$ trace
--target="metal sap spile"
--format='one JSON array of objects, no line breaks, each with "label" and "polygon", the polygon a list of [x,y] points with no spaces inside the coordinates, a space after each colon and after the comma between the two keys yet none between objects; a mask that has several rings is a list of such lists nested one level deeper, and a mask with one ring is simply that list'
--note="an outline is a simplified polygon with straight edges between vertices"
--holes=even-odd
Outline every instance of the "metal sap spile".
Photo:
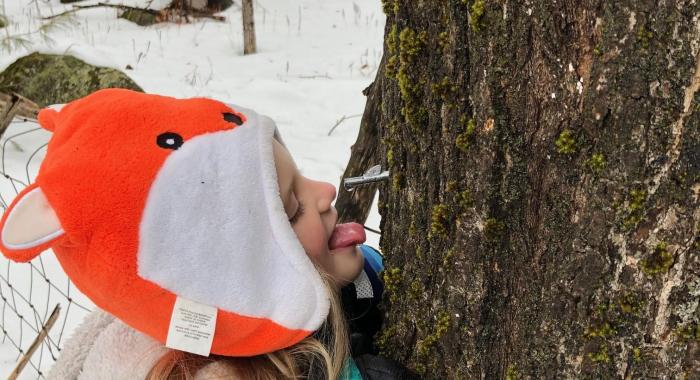
[{"label": "metal sap spile", "polygon": [[362,176],[345,178],[343,181],[344,188],[348,191],[354,188],[354,187],[371,183],[380,182],[388,180],[389,176],[389,170],[382,171],[381,166],[379,165],[375,165],[368,169]]}]

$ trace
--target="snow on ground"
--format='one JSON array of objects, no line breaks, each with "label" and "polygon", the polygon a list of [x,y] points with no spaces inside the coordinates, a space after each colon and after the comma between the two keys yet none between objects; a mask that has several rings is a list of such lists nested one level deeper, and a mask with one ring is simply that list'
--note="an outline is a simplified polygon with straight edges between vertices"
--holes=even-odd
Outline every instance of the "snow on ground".
[{"label": "snow on ground", "polygon": [[[303,174],[311,178],[338,184],[359,128],[360,117],[347,118],[329,137],[328,132],[340,117],[362,114],[366,98],[360,93],[373,79],[380,60],[385,19],[378,0],[260,0],[255,2],[255,11],[258,54],[244,57],[240,8],[236,5],[221,13],[228,20],[224,22],[202,19],[190,24],[165,24],[141,27],[118,18],[116,9],[97,8],[77,12],[71,26],[51,30],[49,42],[38,35],[39,16],[48,16],[72,8],[55,0],[0,0],[0,12],[9,18],[10,26],[0,30],[0,38],[10,35],[22,35],[34,42],[31,47],[0,52],[0,72],[21,56],[34,51],[74,55],[90,63],[123,70],[147,92],[179,97],[207,96],[251,108],[273,117]],[[66,314],[67,296],[90,309],[91,303],[70,286],[51,252],[46,252],[32,264],[11,264],[0,257],[0,290],[7,301],[3,303],[0,320],[8,334],[0,345],[0,377],[7,377],[19,355],[10,338],[25,349],[36,335],[35,331],[57,302],[63,303],[62,316],[51,334],[52,340],[60,345],[87,312],[74,304]],[[3,137],[2,170],[25,183],[32,182],[44,154],[43,144],[48,141],[49,133],[41,130],[31,131],[7,141],[8,137],[37,128],[34,123],[13,123]],[[35,356],[21,378],[38,378],[36,366],[46,372],[53,360],[45,345]],[[2,202],[9,203],[22,185],[3,178],[0,187]],[[111,3],[143,6],[148,0],[112,0]],[[366,225],[377,228],[380,219],[375,208]],[[368,232],[368,243],[377,246],[378,236]],[[153,8],[162,7],[163,0],[154,0]],[[26,317],[21,322],[13,309]]]}]

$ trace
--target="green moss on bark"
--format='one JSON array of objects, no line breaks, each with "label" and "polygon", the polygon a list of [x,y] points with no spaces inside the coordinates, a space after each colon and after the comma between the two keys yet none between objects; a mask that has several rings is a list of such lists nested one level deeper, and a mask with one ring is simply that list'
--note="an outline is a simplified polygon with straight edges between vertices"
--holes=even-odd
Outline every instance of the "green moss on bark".
[{"label": "green moss on bark", "polygon": [[448,100],[457,90],[457,86],[453,85],[450,78],[446,76],[441,79],[439,83],[433,83],[431,86],[432,92],[442,100],[443,102]]},{"label": "green moss on bark", "polygon": [[588,353],[588,356],[590,360],[596,363],[609,363],[610,361],[610,357],[608,353],[608,349],[606,345],[602,343],[599,347],[599,349],[595,352]]},{"label": "green moss on bark", "polygon": [[483,233],[485,238],[487,242],[493,243],[497,243],[500,239],[505,230],[505,224],[502,222],[494,218],[487,218],[484,224],[484,229]]},{"label": "green moss on bark", "polygon": [[629,199],[629,205],[626,210],[627,215],[623,218],[623,222],[622,226],[624,230],[628,230],[632,228],[640,222],[643,216],[644,211],[644,207],[646,203],[647,199],[647,189],[634,189],[630,191]]},{"label": "green moss on bark", "polygon": [[395,4],[395,0],[383,0],[381,1],[382,5],[382,8],[385,14],[388,16],[392,15],[394,11]]},{"label": "green moss on bark", "polygon": [[431,225],[429,235],[430,238],[435,237],[442,237],[446,236],[448,228],[448,207],[443,204],[438,204],[433,207],[431,217]]},{"label": "green moss on bark", "polygon": [[588,338],[600,337],[603,338],[609,337],[614,335],[618,332],[613,328],[612,328],[608,322],[606,322],[600,325],[589,329],[585,332],[584,336]]},{"label": "green moss on bark", "polygon": [[385,288],[390,299],[393,302],[397,300],[398,292],[400,288],[402,281],[402,274],[400,268],[391,268],[383,271],[382,275]]},{"label": "green moss on bark", "polygon": [[601,153],[595,153],[586,161],[587,165],[591,168],[592,171],[598,174],[603,171],[607,164],[607,162],[603,154]]},{"label": "green moss on bark", "polygon": [[456,137],[455,145],[463,152],[467,152],[469,148],[470,143],[472,142],[475,130],[475,124],[474,119],[470,118],[468,119],[462,119],[461,125],[462,123],[465,127],[465,130]]},{"label": "green moss on bark", "polygon": [[700,343],[700,325],[696,322],[683,327],[674,330],[674,335],[683,343],[694,341]]},{"label": "green moss on bark", "polygon": [[555,142],[555,144],[558,153],[563,154],[570,154],[575,152],[576,148],[576,143],[573,137],[572,132],[568,129],[564,129],[566,130],[562,131]]},{"label": "green moss on bark", "polygon": [[652,40],[654,36],[654,34],[643,25],[638,28],[636,36],[638,41],[644,49],[648,49]]},{"label": "green moss on bark", "polygon": [[[425,81],[417,78],[413,73],[416,58],[423,49],[427,40],[427,33],[423,31],[419,33],[407,26],[398,33],[398,60],[390,58],[391,64],[390,71],[396,73],[395,75],[403,104],[401,112],[409,126],[418,131],[427,123],[428,115],[427,109],[421,104],[420,99],[421,90],[425,85]],[[395,44],[393,42],[388,45]]]},{"label": "green moss on bark", "polygon": [[439,33],[438,38],[438,45],[444,53],[445,49],[449,46],[449,35],[447,31],[443,31]]},{"label": "green moss on bark", "polygon": [[475,0],[472,4],[470,8],[469,17],[469,24],[474,31],[476,32],[480,31],[483,27],[482,21],[485,11],[485,0]]},{"label": "green moss on bark", "polygon": [[450,314],[442,310],[438,315],[433,333],[428,335],[422,339],[419,340],[417,344],[417,354],[421,356],[427,356],[429,353],[429,351],[434,345],[448,330],[450,326],[451,322],[451,318]]},{"label": "green moss on bark", "polygon": [[521,375],[519,371],[517,369],[515,365],[512,364],[507,367],[505,380],[517,380],[521,379]]},{"label": "green moss on bark", "polygon": [[640,267],[644,273],[650,276],[655,276],[667,272],[673,264],[673,255],[669,252],[667,243],[662,241],[656,245],[650,257],[647,258],[640,261]]},{"label": "green moss on bark", "polygon": [[471,191],[467,190],[462,190],[458,195],[458,204],[462,211],[466,211],[468,209],[472,208],[474,205],[474,200]]}]

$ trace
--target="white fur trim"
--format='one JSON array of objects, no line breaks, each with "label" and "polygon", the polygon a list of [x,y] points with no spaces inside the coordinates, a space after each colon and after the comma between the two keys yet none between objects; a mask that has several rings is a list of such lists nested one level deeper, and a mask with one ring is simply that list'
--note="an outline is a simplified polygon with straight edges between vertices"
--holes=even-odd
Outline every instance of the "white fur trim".
[{"label": "white fur trim", "polygon": [[81,373],[77,380],[91,380],[95,379],[108,380],[144,379],[157,360],[167,352],[166,348],[153,339],[129,327],[117,319],[106,325],[95,340],[83,363]]},{"label": "white fur trim", "polygon": [[138,257],[138,275],[176,294],[201,303],[246,316],[270,319],[287,328],[314,331],[324,322],[329,309],[329,299],[319,274],[306,254],[290,225],[280,197],[272,147],[274,125],[269,118],[259,118],[254,112],[238,108],[247,116],[247,122],[231,130],[197,136],[188,140],[165,161],[150,189],[140,227],[140,243]]},{"label": "white fur trim", "polygon": [[47,376],[47,380],[55,380],[78,379],[83,367],[86,358],[89,354],[102,331],[111,323],[116,319],[98,308],[84,318],[80,325],[74,330],[62,349],[56,361],[52,366]]},{"label": "white fur trim", "polygon": [[56,362],[52,367],[47,377],[48,380],[91,380],[95,379],[108,380],[144,379],[157,360],[165,354],[168,350],[155,340],[131,328],[104,311],[96,309],[84,319],[78,328],[74,330],[71,337],[67,341]]},{"label": "white fur trim", "polygon": [[[86,317],[79,327],[74,330],[47,376],[47,380],[121,380],[144,379],[157,361],[169,351],[158,342],[126,325],[106,312],[97,309]],[[225,361],[216,361],[203,367],[195,373],[194,380],[231,379],[236,378],[235,369]]]}]

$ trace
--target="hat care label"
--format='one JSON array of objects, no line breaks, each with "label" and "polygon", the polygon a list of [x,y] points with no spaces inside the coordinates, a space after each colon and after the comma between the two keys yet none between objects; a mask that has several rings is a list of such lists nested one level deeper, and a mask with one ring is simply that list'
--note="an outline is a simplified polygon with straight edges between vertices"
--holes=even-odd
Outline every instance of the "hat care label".
[{"label": "hat care label", "polygon": [[166,343],[166,347],[204,356],[209,356],[213,340],[216,323],[217,311],[216,307],[201,304],[178,296],[174,305],[169,327]]}]

